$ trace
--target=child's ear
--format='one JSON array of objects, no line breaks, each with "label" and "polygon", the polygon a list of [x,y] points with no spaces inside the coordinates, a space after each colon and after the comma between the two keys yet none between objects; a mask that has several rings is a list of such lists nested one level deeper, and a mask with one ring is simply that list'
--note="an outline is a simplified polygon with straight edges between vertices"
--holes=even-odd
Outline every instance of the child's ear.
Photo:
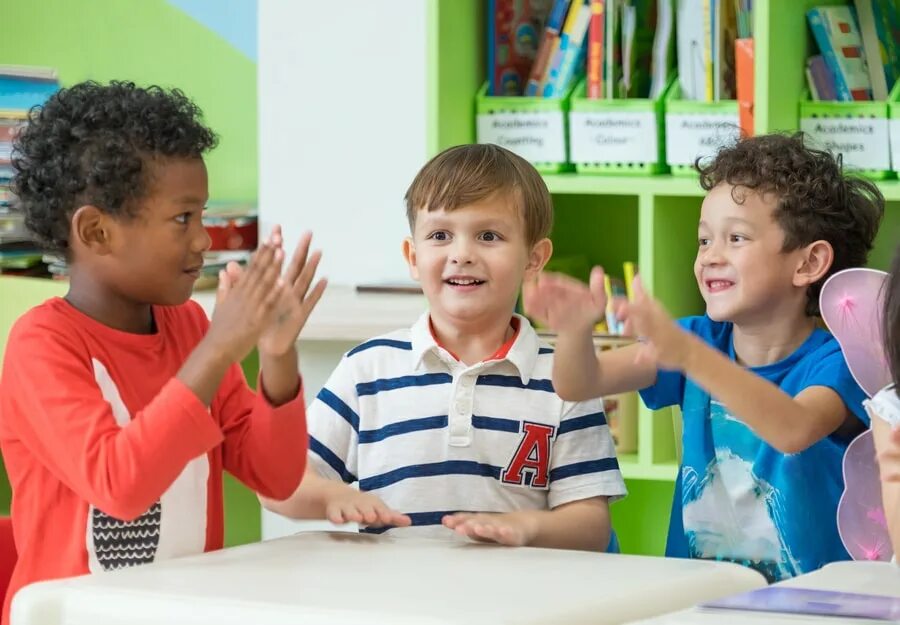
[{"label": "child's ear", "polygon": [[544,267],[549,260],[552,254],[553,248],[552,241],[548,238],[544,238],[534,244],[530,252],[527,266],[526,267],[526,279],[534,278]]},{"label": "child's ear", "polygon": [[104,255],[110,253],[110,229],[109,216],[94,205],[84,205],[77,209],[73,215],[71,228],[72,236],[80,245],[92,250],[95,254]]},{"label": "child's ear", "polygon": [[823,240],[812,242],[802,250],[802,260],[794,276],[794,285],[799,287],[806,286],[816,283],[826,275],[834,260],[834,252],[831,244]]},{"label": "child's ear", "polygon": [[410,276],[415,280],[419,281],[419,274],[417,266],[417,261],[414,243],[412,237],[407,237],[403,242],[402,249],[404,258],[409,266],[410,272]]}]

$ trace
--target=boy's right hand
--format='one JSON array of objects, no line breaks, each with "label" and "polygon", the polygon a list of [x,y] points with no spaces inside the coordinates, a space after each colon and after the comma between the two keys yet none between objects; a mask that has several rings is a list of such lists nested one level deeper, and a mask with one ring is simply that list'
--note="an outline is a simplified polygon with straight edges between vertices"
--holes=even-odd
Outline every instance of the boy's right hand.
[{"label": "boy's right hand", "polygon": [[604,286],[604,273],[602,267],[595,267],[591,273],[589,286],[571,277],[557,273],[541,273],[534,282],[524,284],[523,290],[523,303],[526,314],[558,333],[573,331],[591,331],[596,323],[604,317],[607,301]]},{"label": "boy's right hand", "polygon": [[239,280],[231,280],[227,271],[220,272],[220,282],[216,297],[216,303],[210,326],[204,341],[227,358],[228,362],[239,362],[249,354],[270,322],[285,287],[280,277],[284,254],[281,248],[266,242],[254,254],[247,269],[243,272]]},{"label": "boy's right hand", "polygon": [[353,490],[342,492],[338,495],[332,495],[326,503],[325,508],[326,519],[337,525],[354,522],[364,526],[375,527],[389,526],[402,527],[409,526],[412,522],[409,516],[389,508],[381,499],[370,493]]}]

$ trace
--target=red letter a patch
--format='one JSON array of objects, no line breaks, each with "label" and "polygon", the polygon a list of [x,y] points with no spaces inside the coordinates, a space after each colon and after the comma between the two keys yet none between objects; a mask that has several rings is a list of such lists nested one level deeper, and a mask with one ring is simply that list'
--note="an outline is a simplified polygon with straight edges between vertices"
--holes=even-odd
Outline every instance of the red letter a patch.
[{"label": "red letter a patch", "polygon": [[[524,433],[521,441],[509,464],[501,473],[500,478],[503,483],[529,486],[535,488],[548,488],[548,480],[551,439],[555,432],[555,427],[543,424],[524,422],[523,427]],[[526,476],[531,479],[526,482]]]}]

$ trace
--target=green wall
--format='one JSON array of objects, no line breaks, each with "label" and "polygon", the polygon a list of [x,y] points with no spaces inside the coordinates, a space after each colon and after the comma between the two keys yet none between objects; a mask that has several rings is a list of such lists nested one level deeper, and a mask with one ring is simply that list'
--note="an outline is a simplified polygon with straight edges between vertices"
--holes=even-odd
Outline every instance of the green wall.
[{"label": "green wall", "polygon": [[206,122],[220,135],[220,145],[208,158],[211,199],[216,200],[257,201],[257,141],[256,64],[220,37],[163,0],[2,0],[0,48],[0,64],[37,65],[55,67],[64,86],[88,79],[104,82],[114,79],[125,79],[146,85],[153,84],[180,88],[204,110]]}]

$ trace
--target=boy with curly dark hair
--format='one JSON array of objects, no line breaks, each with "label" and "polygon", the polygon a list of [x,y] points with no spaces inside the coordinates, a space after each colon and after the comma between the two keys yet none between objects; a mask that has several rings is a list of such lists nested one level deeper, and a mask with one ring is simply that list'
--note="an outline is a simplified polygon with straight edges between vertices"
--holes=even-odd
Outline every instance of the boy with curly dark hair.
[{"label": "boy with curly dark hair", "polygon": [[[50,248],[65,254],[71,270],[68,295],[43,302],[20,318],[10,333],[0,385],[0,445],[13,492],[12,517],[18,558],[2,614],[6,623],[15,590],[31,582],[107,570],[220,548],[223,543],[222,470],[228,470],[254,490],[277,498],[292,494],[304,472],[306,453],[296,446],[308,436],[294,341],[325,285],[308,290],[319,259],[318,252],[307,258],[309,235],[304,237],[283,277],[279,232],[262,245],[245,271],[232,267],[222,274],[212,322],[189,296],[211,242],[200,220],[209,193],[203,155],[216,144],[216,136],[202,123],[200,110],[180,91],[116,82],[105,85],[87,82],[60,91],[30,113],[28,123],[15,140],[13,188],[31,230]],[[257,345],[262,368],[258,395],[248,388],[238,363]]]},{"label": "boy with curly dark hair", "polygon": [[805,145],[802,135],[770,135],[745,139],[721,150],[710,164],[698,167],[702,186],[708,193],[701,207],[695,277],[707,307],[706,315],[673,321],[658,302],[643,292],[638,279],[635,300],[617,307],[629,330],[643,339],[631,347],[594,354],[590,330],[605,308],[602,268],[593,270],[590,287],[559,275],[545,275],[526,289],[525,308],[559,332],[553,381],[559,395],[570,400],[637,390],[651,409],[680,405],[683,416],[683,457],[677,480],[666,555],[734,561],[756,568],[772,581],[814,570],[831,561],[849,558],[836,529],[836,507],[843,488],[842,459],[849,441],[869,424],[861,403],[865,397],[848,370],[836,339],[817,327],[817,297],[822,284],[835,271],[866,263],[885,206],[876,185],[844,174],[840,160]]}]

